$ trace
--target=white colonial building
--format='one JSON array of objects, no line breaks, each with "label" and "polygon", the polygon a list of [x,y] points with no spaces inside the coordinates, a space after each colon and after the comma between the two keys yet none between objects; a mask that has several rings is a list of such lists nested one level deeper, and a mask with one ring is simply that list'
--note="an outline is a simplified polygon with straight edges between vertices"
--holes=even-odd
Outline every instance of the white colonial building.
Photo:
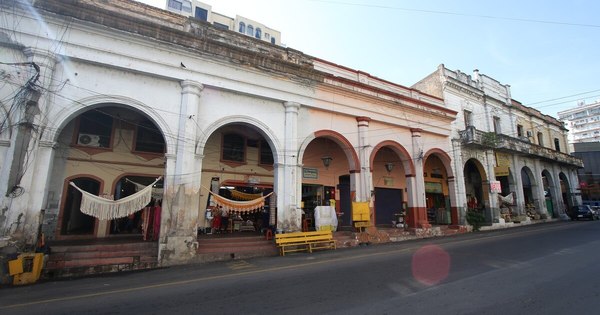
[{"label": "white colonial building", "polygon": [[[353,226],[351,201],[372,202],[370,222],[389,225],[400,211],[407,211],[407,224],[413,228],[428,228],[431,223],[426,214],[427,196],[452,213],[446,223],[457,226],[464,197],[458,197],[456,181],[462,181],[463,163],[452,161],[451,124],[461,106],[453,101],[444,104],[442,92],[434,96],[252,37],[132,1],[122,0],[43,1],[1,1],[3,12],[12,12],[1,21],[1,75],[5,84],[0,86],[1,129],[0,134],[0,235],[34,243],[42,231],[49,238],[57,240],[110,238],[125,233],[134,234],[151,227],[157,231],[143,237],[158,242],[159,264],[166,265],[195,261],[198,231],[211,226],[206,210],[215,208],[214,200],[209,200],[209,191],[237,201],[273,193],[259,213],[240,213],[279,231],[301,230],[303,211],[307,217],[316,206],[334,207],[341,228]],[[133,195],[140,186],[153,184],[158,176],[151,212],[136,210],[126,217],[110,220],[81,213],[82,194],[71,183],[91,194],[117,200]],[[532,161],[537,176],[547,163]],[[493,176],[492,169],[485,169],[486,176]],[[557,165],[552,175],[563,169]]]},{"label": "white colonial building", "polygon": [[[583,166],[581,159],[571,156],[567,144],[567,131],[561,122],[532,108],[524,106],[511,98],[510,87],[475,70],[472,75],[450,70],[440,65],[436,71],[413,86],[419,90],[444,99],[446,107],[459,113],[453,123],[451,156],[457,177],[457,203],[466,208],[484,209],[487,223],[504,223],[508,221],[523,220],[525,215],[535,218],[553,218],[564,217],[570,206],[582,203],[578,191],[577,169]],[[512,213],[500,212],[501,206],[498,195],[505,197],[512,195],[512,204],[506,204]]]}]

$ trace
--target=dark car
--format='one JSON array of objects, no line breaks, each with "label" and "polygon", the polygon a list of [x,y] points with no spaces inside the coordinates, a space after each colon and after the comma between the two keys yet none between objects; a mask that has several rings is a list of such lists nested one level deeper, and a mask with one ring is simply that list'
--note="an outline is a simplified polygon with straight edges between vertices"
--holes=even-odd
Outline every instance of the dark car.
[{"label": "dark car", "polygon": [[597,220],[599,215],[598,213],[593,210],[592,209],[589,205],[580,205],[578,206],[574,206],[571,211],[571,218],[574,220],[586,219],[593,220]]}]

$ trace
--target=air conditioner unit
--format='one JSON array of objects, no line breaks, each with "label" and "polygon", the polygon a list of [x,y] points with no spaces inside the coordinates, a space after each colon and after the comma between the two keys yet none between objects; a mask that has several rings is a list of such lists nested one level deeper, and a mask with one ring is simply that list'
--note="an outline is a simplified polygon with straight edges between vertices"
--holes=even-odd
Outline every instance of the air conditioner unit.
[{"label": "air conditioner unit", "polygon": [[78,140],[77,145],[96,147],[100,147],[100,142],[99,144],[100,137],[99,135],[87,134],[82,133],[78,135]]},{"label": "air conditioner unit", "polygon": [[532,137],[533,136],[532,131],[528,131],[526,132],[527,136],[528,137]]}]

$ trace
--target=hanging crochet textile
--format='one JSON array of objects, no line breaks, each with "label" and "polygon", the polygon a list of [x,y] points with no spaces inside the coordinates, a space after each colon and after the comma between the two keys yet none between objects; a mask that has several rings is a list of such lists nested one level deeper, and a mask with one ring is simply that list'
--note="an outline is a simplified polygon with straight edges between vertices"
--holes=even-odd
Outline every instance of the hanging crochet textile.
[{"label": "hanging crochet textile", "polygon": [[257,194],[251,194],[242,192],[235,190],[230,190],[231,196],[237,200],[241,200],[246,201],[254,200],[263,196],[259,193]]},{"label": "hanging crochet textile", "polygon": [[213,196],[216,203],[223,208],[224,211],[231,212],[229,211],[245,213],[246,212],[252,212],[258,210],[264,206],[265,200],[269,196],[274,193],[272,192],[267,195],[259,197],[253,200],[245,201],[237,201],[228,199],[210,191],[208,192]]},{"label": "hanging crochet textile", "polygon": [[[152,190],[152,198],[156,200],[163,200],[164,190],[163,188],[157,188],[153,187]],[[136,188],[136,192],[146,188],[146,186],[142,184],[140,184],[134,181],[130,180],[126,178],[126,181],[132,183]]]},{"label": "hanging crochet textile", "polygon": [[72,182],[69,184],[82,193],[82,196],[80,209],[82,213],[95,217],[102,220],[108,220],[126,217],[144,208],[151,201],[152,193],[152,188],[155,183],[159,181],[162,177],[159,177],[155,182],[145,187],[134,194],[117,200],[112,200],[93,195],[79,188]]}]

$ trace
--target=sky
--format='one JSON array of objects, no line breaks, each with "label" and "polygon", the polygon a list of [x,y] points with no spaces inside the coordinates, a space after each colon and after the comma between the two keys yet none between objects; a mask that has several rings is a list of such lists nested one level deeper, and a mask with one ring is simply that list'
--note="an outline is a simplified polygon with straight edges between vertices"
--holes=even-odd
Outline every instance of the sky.
[{"label": "sky", "polygon": [[[229,0],[204,0],[200,2],[211,5],[213,11],[233,18],[237,15],[252,19],[281,32],[283,44],[306,54],[367,73],[385,80],[409,87],[433,72],[443,63],[449,70],[458,70],[470,74],[475,69],[511,87],[512,98],[551,116],[558,117],[557,112],[576,107],[582,100],[589,104],[600,99],[600,23],[596,18],[600,8],[600,0],[515,0],[493,1],[471,0],[405,0]],[[139,0],[145,3],[164,9],[167,0]]]}]

